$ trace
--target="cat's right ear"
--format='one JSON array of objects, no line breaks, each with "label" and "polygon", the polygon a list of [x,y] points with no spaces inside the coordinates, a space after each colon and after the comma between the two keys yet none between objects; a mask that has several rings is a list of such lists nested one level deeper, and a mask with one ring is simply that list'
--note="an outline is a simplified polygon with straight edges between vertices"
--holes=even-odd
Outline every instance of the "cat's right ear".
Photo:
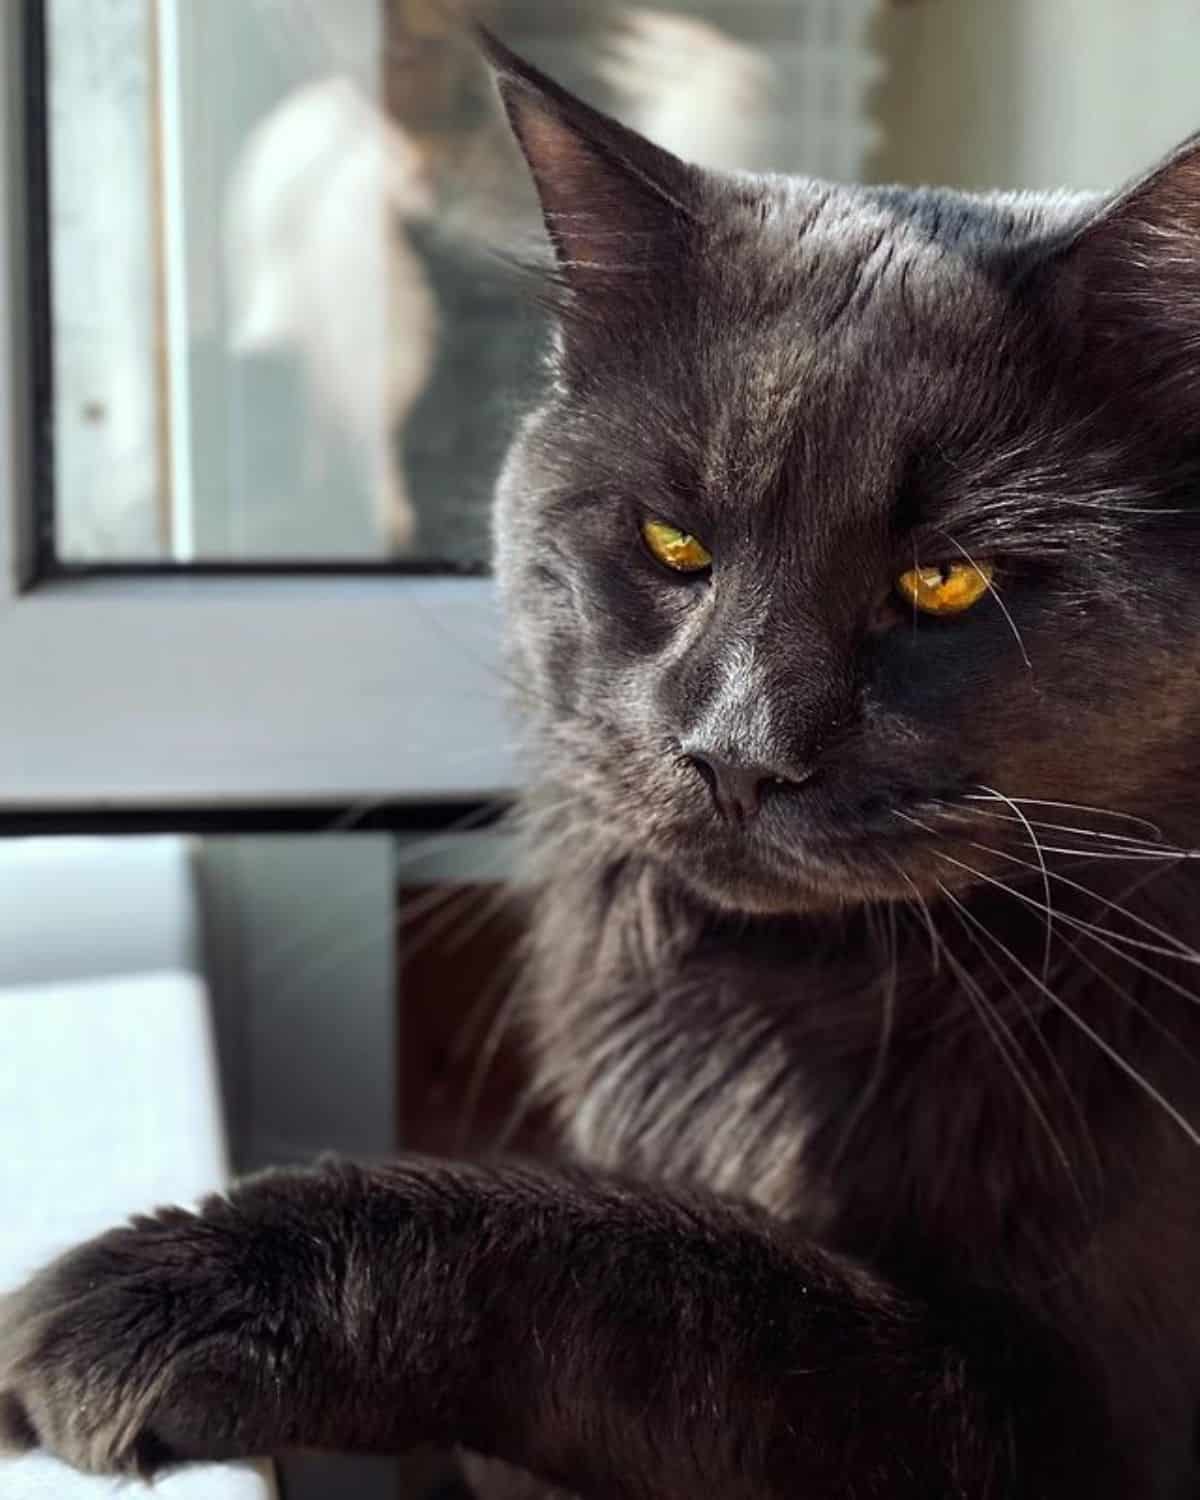
[{"label": "cat's right ear", "polygon": [[1076,322],[1087,351],[1086,364],[1127,402],[1137,402],[1148,421],[1175,431],[1195,432],[1200,426],[1200,135],[1192,137],[1149,173],[1098,206],[1049,260],[1058,286],[1066,291],[1068,315]]},{"label": "cat's right ear", "polygon": [[634,315],[664,289],[664,281],[678,270],[697,221],[703,174],[568,92],[518,56],[484,28],[476,26],[477,39],[492,68],[510,123],[533,176],[562,284],[576,313],[583,313],[587,322],[616,320],[620,324],[622,311]]}]

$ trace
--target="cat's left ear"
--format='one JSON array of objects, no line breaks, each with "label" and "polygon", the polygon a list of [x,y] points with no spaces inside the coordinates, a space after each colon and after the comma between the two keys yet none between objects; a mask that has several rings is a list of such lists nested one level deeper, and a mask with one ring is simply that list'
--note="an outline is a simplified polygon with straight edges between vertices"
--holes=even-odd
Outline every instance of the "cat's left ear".
[{"label": "cat's left ear", "polygon": [[575,97],[515,54],[480,26],[475,35],[494,71],[508,117],[532,173],[561,274],[573,294],[583,301],[632,304],[663,288],[663,278],[675,270],[698,215],[703,173]]},{"label": "cat's left ear", "polygon": [[1053,258],[1055,274],[1065,282],[1071,315],[1079,320],[1090,358],[1103,366],[1096,373],[1114,378],[1134,398],[1144,396],[1149,410],[1174,423],[1187,413],[1191,431],[1200,424],[1200,137],[1192,137],[1155,169],[1099,207]]}]

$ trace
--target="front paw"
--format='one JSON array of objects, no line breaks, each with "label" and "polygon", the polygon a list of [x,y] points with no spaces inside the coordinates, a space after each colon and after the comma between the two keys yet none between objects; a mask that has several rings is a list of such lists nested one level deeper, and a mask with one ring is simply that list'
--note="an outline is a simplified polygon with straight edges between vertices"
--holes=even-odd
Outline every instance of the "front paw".
[{"label": "front paw", "polygon": [[313,1343],[312,1306],[299,1306],[305,1266],[296,1264],[294,1226],[246,1209],[245,1189],[232,1199],[212,1198],[197,1215],[173,1208],[133,1222],[70,1251],[0,1303],[0,1446],[16,1450],[39,1446],[86,1472],[149,1476],[178,1461],[256,1456],[276,1450],[288,1440],[292,1413],[284,1409],[300,1349]]}]

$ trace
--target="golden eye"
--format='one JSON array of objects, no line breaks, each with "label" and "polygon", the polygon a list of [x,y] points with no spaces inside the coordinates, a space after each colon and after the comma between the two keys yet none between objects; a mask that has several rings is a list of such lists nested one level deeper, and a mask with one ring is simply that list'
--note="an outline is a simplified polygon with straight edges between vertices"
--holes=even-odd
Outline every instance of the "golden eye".
[{"label": "golden eye", "polygon": [[994,573],[993,565],[987,562],[975,563],[957,561],[931,567],[919,566],[900,575],[896,582],[897,590],[907,602],[923,612],[936,615],[950,615],[964,612],[974,606],[989,591]]},{"label": "golden eye", "polygon": [[687,574],[705,571],[712,565],[713,556],[696,538],[665,522],[658,520],[648,520],[642,524],[642,534],[649,549],[657,560],[674,571]]}]

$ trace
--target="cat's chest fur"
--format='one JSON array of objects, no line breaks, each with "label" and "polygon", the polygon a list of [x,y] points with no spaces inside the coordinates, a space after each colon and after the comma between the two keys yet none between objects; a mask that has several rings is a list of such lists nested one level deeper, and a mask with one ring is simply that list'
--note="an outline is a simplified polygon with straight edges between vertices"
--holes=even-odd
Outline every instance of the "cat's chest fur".
[{"label": "cat's chest fur", "polygon": [[[972,970],[950,949],[933,968],[924,934],[872,937],[861,928],[791,948],[777,933],[728,947],[695,933],[663,959],[661,914],[649,917],[645,890],[637,900],[615,901],[577,966],[559,963],[570,983],[540,997],[536,1012],[544,1081],[557,1100],[568,1147],[589,1163],[655,1180],[690,1182],[748,1201],[921,1287],[968,1286],[1002,1289],[1077,1338],[1109,1392],[1115,1419],[1152,1432],[1177,1469],[1200,1393],[1200,1324],[1193,1291],[1200,1266],[1200,1214],[1195,1147],[1136,1083],[1062,1013],[1014,997],[977,958]],[[1173,1041],[1154,1037],[1165,1021],[1111,1024],[1111,998],[1100,983],[1081,984],[1079,965],[1062,983],[1074,1013],[1135,1063],[1147,1083],[1186,1111],[1199,1096],[1187,1011],[1168,1015]],[[1157,1003],[1150,980],[1137,1001]]]}]

